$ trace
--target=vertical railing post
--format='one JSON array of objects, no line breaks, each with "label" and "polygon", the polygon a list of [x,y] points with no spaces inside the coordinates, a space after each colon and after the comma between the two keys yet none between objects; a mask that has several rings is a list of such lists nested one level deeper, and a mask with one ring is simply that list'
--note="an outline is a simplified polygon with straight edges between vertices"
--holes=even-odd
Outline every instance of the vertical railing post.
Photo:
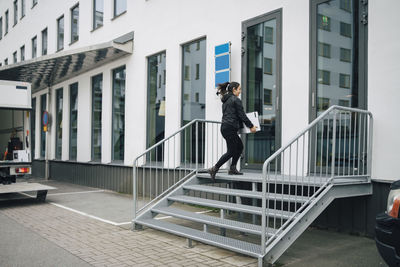
[{"label": "vertical railing post", "polygon": [[[331,168],[331,177],[334,177],[335,173],[335,162],[336,154],[335,156],[336,150],[336,124],[337,110],[333,110],[334,115],[333,120],[333,126],[332,131],[333,129],[332,140],[332,151]],[[329,148],[330,147],[326,148],[329,149]]]},{"label": "vertical railing post", "polygon": [[137,220],[136,219],[137,203],[137,197],[136,186],[137,188],[136,182],[137,178],[136,175],[136,171],[137,159],[135,159],[133,163],[133,196],[133,221]]},{"label": "vertical railing post", "polygon": [[370,115],[369,122],[369,131],[368,129],[369,134],[368,139],[368,153],[367,158],[368,156],[367,167],[367,172],[369,179],[370,180],[371,180],[371,176],[372,158],[372,149],[373,125],[373,119],[372,115]]},{"label": "vertical railing post", "polygon": [[196,121],[195,128],[196,144],[195,143],[196,163],[196,176],[198,173],[198,153],[199,155],[198,146],[199,140],[198,136],[199,130],[198,125],[199,125],[198,121]]},{"label": "vertical railing post", "polygon": [[263,255],[265,254],[266,242],[266,189],[267,169],[267,164],[264,163],[263,167],[262,186],[262,205],[261,224],[261,254]]}]

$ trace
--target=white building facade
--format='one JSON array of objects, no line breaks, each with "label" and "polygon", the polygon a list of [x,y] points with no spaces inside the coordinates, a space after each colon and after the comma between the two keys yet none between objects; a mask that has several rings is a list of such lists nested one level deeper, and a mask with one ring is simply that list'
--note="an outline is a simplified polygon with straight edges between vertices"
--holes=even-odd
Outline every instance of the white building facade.
[{"label": "white building facade", "polygon": [[[215,46],[231,42],[231,80],[240,82],[244,90],[242,97],[246,110],[259,110],[263,132],[244,141],[247,149],[241,162],[242,168],[261,169],[262,162],[278,148],[288,141],[331,105],[340,105],[370,110],[374,117],[372,176],[376,188],[386,191],[391,181],[400,179],[399,155],[400,108],[396,100],[400,98],[400,91],[397,79],[400,73],[400,35],[397,26],[395,12],[400,9],[400,2],[393,0],[383,1],[331,0],[279,0],[261,1],[222,0],[214,1],[172,0],[168,1],[150,0],[56,0],[5,0],[0,3],[1,38],[0,43],[0,73],[17,68],[22,74],[24,64],[37,64],[65,54],[64,62],[46,85],[32,83],[34,123],[31,128],[31,137],[34,148],[34,173],[42,176],[126,192],[131,192],[131,166],[134,158],[150,146],[168,136],[186,123],[196,118],[214,120],[221,120],[221,102],[215,93]],[[128,35],[124,45],[132,43],[133,49],[122,52],[122,56],[107,57],[96,65],[85,62],[91,55],[73,57],[80,52],[93,50],[97,57],[101,57],[100,45]],[[48,133],[42,132],[41,115],[47,109],[52,119]],[[49,65],[37,70],[42,75],[53,68]],[[380,209],[382,200],[377,204],[368,204]],[[73,72],[74,67],[77,75],[67,75]],[[109,48],[120,51],[117,46]]]}]

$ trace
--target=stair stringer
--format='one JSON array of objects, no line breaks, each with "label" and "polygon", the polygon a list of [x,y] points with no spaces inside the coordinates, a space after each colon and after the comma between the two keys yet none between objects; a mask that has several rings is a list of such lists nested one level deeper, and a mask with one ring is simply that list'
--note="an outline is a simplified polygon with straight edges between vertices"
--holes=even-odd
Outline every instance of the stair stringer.
[{"label": "stair stringer", "polygon": [[259,258],[258,266],[262,266],[266,264],[273,264],[309,226],[329,205],[334,199],[339,198],[363,196],[372,194],[372,183],[363,183],[361,184],[331,184],[317,196],[317,198],[302,212],[295,217],[291,224],[276,237],[273,242],[268,245],[265,255]]},{"label": "stair stringer", "polygon": [[195,173],[190,177],[188,177],[186,181],[182,183],[169,193],[163,197],[155,203],[149,207],[133,220],[133,224],[135,228],[137,226],[136,221],[138,221],[141,219],[149,219],[154,218],[156,214],[154,214],[151,210],[154,208],[167,207],[174,203],[173,202],[173,201],[168,200],[169,197],[177,195],[184,195],[185,191],[183,188],[184,185],[188,185],[199,184],[198,179],[196,175],[196,173]]}]

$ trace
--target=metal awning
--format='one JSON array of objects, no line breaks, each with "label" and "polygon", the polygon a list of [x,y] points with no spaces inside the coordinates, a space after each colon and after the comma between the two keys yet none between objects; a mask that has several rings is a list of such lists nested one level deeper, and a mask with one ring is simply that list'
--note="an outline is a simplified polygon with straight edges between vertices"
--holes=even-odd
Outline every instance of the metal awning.
[{"label": "metal awning", "polygon": [[133,48],[133,39],[134,33],[131,32],[111,41],[96,45],[71,50],[63,51],[14,64],[0,67],[0,80],[7,80],[29,82],[33,93],[45,88],[69,79],[127,55],[132,54]]}]

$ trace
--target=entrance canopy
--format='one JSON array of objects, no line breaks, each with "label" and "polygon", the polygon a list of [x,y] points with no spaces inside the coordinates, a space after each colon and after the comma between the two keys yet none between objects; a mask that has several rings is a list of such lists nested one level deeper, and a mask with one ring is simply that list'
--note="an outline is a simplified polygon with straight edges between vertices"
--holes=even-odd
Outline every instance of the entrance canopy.
[{"label": "entrance canopy", "polygon": [[131,32],[111,41],[96,45],[71,50],[63,51],[14,64],[0,67],[0,80],[22,81],[31,83],[32,93],[61,82],[96,68],[127,55],[132,54],[133,48],[133,39],[134,33]]}]

